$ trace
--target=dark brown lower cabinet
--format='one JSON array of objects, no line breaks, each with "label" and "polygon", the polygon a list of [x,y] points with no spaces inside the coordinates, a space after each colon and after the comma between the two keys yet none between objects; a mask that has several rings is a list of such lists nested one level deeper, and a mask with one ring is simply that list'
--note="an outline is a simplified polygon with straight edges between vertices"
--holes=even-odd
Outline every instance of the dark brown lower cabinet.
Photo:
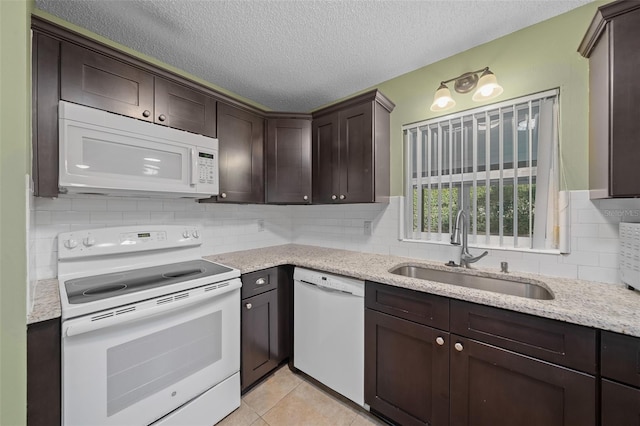
[{"label": "dark brown lower cabinet", "polygon": [[448,333],[429,327],[372,310],[365,309],[365,340],[366,344],[365,359],[365,401],[377,412],[403,425],[448,425],[449,407],[449,364]]},{"label": "dark brown lower cabinet", "polygon": [[587,426],[596,424],[596,391],[595,380],[593,376],[473,340],[452,335],[450,340],[451,348],[451,370],[450,374],[451,406],[451,425],[496,426],[504,425],[533,426]]},{"label": "dark brown lower cabinet", "polygon": [[27,330],[27,424],[30,426],[61,425],[61,343],[60,318],[40,322],[28,325]]},{"label": "dark brown lower cabinet", "polygon": [[636,426],[640,425],[640,389],[634,388],[603,379],[601,388],[602,392],[602,426]]},{"label": "dark brown lower cabinet", "polygon": [[291,316],[292,280],[293,268],[289,266],[279,266],[244,274],[242,275],[241,328],[241,387],[243,392],[247,390],[273,370],[283,361],[289,358],[291,349]]},{"label": "dark brown lower cabinet", "polygon": [[243,390],[272,370],[278,365],[279,352],[278,327],[278,290],[272,290],[267,292],[242,300],[241,314],[242,328],[241,382]]},{"label": "dark brown lower cabinet", "polygon": [[495,308],[449,299],[367,281],[365,293],[365,401],[373,411],[400,425],[461,426],[596,426],[599,410],[596,377],[596,330]]}]

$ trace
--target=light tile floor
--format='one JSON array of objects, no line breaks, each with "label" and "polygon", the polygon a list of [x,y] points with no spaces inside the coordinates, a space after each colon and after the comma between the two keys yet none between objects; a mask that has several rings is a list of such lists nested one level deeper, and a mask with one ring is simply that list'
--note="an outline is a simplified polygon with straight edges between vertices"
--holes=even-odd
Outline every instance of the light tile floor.
[{"label": "light tile floor", "polygon": [[381,426],[386,425],[363,410],[359,410],[329,394],[307,381],[302,377],[291,372],[286,364],[260,384],[243,396],[240,407],[220,422],[217,426],[325,426],[349,425],[354,426]]}]

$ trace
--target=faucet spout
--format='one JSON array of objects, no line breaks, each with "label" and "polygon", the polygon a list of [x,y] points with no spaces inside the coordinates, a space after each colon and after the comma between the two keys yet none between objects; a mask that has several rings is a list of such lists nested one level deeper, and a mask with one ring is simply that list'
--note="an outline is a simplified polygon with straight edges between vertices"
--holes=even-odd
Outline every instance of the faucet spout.
[{"label": "faucet spout", "polygon": [[462,245],[460,257],[460,266],[464,266],[466,268],[470,268],[470,264],[476,262],[487,255],[488,255],[488,251],[484,251],[481,255],[475,257],[469,252],[468,245],[468,232],[466,216],[466,212],[462,209],[460,209],[457,214],[455,224],[451,238],[451,245]]}]

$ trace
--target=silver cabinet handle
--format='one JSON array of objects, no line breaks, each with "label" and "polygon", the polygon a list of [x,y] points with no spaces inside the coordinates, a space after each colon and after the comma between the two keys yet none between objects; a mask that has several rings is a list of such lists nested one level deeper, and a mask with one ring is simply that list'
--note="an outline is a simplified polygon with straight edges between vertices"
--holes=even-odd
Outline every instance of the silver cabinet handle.
[{"label": "silver cabinet handle", "polygon": [[304,201],[307,201],[308,200],[308,196],[306,195],[304,195],[303,198]]},{"label": "silver cabinet handle", "polygon": [[224,192],[223,192],[219,195],[221,195],[221,198],[226,198],[227,196],[228,195]]},{"label": "silver cabinet handle", "polygon": [[166,116],[164,114],[160,114],[162,115],[159,115],[158,119],[160,120],[158,121],[164,121],[166,120]]},{"label": "silver cabinet handle", "polygon": [[149,110],[144,110],[142,114],[145,118],[150,116],[150,114],[151,114]]},{"label": "silver cabinet handle", "polygon": [[342,200],[346,199],[346,196],[344,195],[340,195],[340,200]]},{"label": "silver cabinet handle", "polygon": [[436,343],[440,346],[444,345],[445,342],[443,338],[441,337],[437,337],[436,339]]},{"label": "silver cabinet handle", "polygon": [[255,284],[258,285],[263,285],[267,283],[267,282],[264,278],[260,278],[256,280]]},{"label": "silver cabinet handle", "polygon": [[246,303],[246,305],[245,305],[248,310],[250,310],[252,308],[252,304],[250,303]]},{"label": "silver cabinet handle", "polygon": [[332,195],[331,198],[332,200],[336,200],[337,198],[337,196],[336,195]]},{"label": "silver cabinet handle", "polygon": [[458,342],[459,343],[455,343],[454,348],[458,351],[460,352],[463,351],[463,346],[462,344]]}]

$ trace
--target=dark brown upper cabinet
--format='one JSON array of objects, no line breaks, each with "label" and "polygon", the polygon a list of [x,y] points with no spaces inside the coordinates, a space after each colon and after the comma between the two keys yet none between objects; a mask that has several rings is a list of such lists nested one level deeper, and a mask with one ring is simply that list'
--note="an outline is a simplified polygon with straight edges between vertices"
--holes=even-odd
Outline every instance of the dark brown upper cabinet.
[{"label": "dark brown upper cabinet", "polygon": [[154,122],[163,125],[212,137],[216,137],[216,99],[203,93],[160,77],[155,77],[155,89]]},{"label": "dark brown upper cabinet", "polygon": [[581,43],[579,50],[580,54],[589,59],[590,74],[589,79],[590,92],[589,111],[589,185],[591,198],[632,197],[640,197],[640,150],[637,146],[640,132],[640,122],[637,118],[637,112],[640,108],[640,81],[637,77],[637,71],[640,67],[640,2],[634,1],[618,1],[600,7]]},{"label": "dark brown upper cabinet", "polygon": [[259,203],[264,203],[264,118],[224,103],[218,103],[218,113],[219,167],[219,187],[220,193],[216,199],[220,202]]},{"label": "dark brown upper cabinet", "polygon": [[311,170],[311,116],[304,116],[292,117],[282,113],[282,116],[267,116],[266,168],[266,202],[276,204],[308,204],[312,202]]},{"label": "dark brown upper cabinet", "polygon": [[148,121],[153,121],[154,87],[154,75],[138,68],[96,52],[64,41],[61,48],[61,99],[72,102]]},{"label": "dark brown upper cabinet", "polygon": [[44,197],[58,197],[58,174],[59,160],[58,137],[58,108],[60,97],[60,41],[35,31],[32,38],[32,175],[34,188],[34,195]]},{"label": "dark brown upper cabinet", "polygon": [[312,130],[312,176],[314,203],[351,203],[388,202],[390,187],[390,114],[395,105],[379,91],[374,90],[335,105],[314,112]]}]

